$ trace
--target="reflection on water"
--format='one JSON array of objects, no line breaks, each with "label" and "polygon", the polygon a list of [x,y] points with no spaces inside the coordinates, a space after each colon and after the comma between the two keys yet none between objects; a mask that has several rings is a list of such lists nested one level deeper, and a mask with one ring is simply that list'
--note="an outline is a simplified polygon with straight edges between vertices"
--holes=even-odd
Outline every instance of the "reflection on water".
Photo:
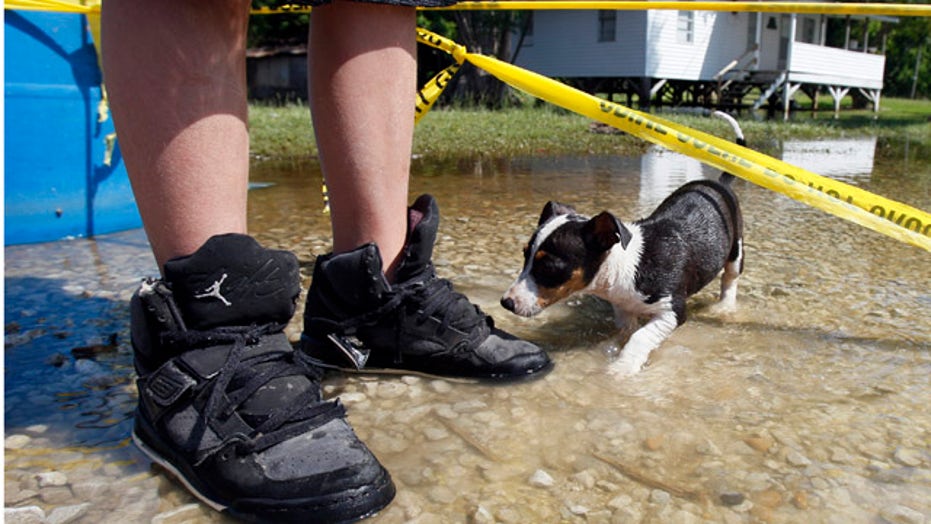
[{"label": "reflection on water", "polygon": [[[445,165],[417,159],[411,192],[436,195],[443,215],[434,259],[439,269],[505,328],[547,347],[558,366],[544,380],[502,388],[414,378],[329,377],[325,391],[342,397],[354,426],[392,473],[399,488],[397,499],[375,522],[880,522],[924,522],[931,513],[931,320],[931,269],[928,254],[742,181],[735,183],[746,220],[746,264],[735,314],[718,318],[705,309],[715,300],[716,283],[689,301],[689,320],[653,355],[650,367],[632,379],[618,380],[606,374],[603,348],[612,341],[611,309],[591,298],[557,306],[535,319],[521,319],[496,304],[521,265],[521,251],[546,200],[560,200],[589,215],[608,208],[624,220],[639,218],[682,182],[717,173],[681,155],[653,150],[642,158],[591,157],[462,160]],[[185,520],[203,522],[223,520],[200,508],[182,489],[153,470],[125,440],[134,398],[126,331],[126,301],[140,277],[155,273],[140,232],[131,232],[102,239],[6,248],[6,420],[7,442],[7,506],[38,506],[43,510],[89,502],[78,521],[121,519],[140,522],[179,507]],[[308,162],[256,164],[252,180],[271,184],[250,193],[251,230],[266,244],[296,251],[307,285],[314,257],[329,250],[329,219],[323,214],[318,167]],[[922,209],[931,209],[931,169],[927,158],[915,158],[916,147],[872,142],[862,145],[845,142],[784,144],[783,158],[819,173],[840,178]],[[118,350],[90,359],[74,360],[70,348],[100,343],[111,333],[119,334]],[[35,476],[52,469],[65,472],[65,484],[51,485]],[[301,329],[297,319],[288,329],[295,338]]]},{"label": "reflection on water", "polygon": [[640,176],[640,194],[639,203],[646,212],[656,207],[664,198],[670,194],[670,189],[678,187],[688,182],[708,178],[717,178],[716,171],[691,157],[655,146],[641,157]]},{"label": "reflection on water", "polygon": [[873,170],[877,140],[876,136],[834,139],[818,141],[784,141],[781,159],[788,163],[810,170],[824,176],[852,183],[862,178],[869,178]]}]

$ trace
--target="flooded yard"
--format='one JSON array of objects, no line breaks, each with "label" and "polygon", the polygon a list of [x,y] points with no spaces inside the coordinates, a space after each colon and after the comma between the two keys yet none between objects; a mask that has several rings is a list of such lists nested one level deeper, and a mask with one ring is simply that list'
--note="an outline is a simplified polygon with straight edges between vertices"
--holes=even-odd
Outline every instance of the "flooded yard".
[{"label": "flooded yard", "polygon": [[[745,217],[745,264],[735,313],[720,317],[709,312],[719,286],[716,281],[689,301],[689,319],[652,356],[649,366],[635,377],[620,379],[607,373],[610,348],[616,344],[610,308],[593,299],[573,300],[532,319],[518,318],[497,305],[501,295],[520,270],[523,248],[547,199],[563,201],[590,215],[606,209],[629,221],[644,216],[677,186],[695,177],[717,177],[716,172],[680,155],[653,149],[641,157],[472,159],[441,163],[416,159],[410,193],[436,195],[442,215],[435,259],[438,271],[495,318],[496,324],[546,347],[557,366],[543,379],[518,385],[490,386],[414,377],[380,378],[331,375],[325,381],[325,394],[342,398],[354,427],[391,473],[399,489],[396,500],[370,522],[619,522],[927,523],[931,515],[931,255],[745,182],[735,182]],[[51,522],[224,522],[147,461],[128,441],[135,395],[128,330],[128,300],[143,276],[158,274],[141,230],[85,239],[5,248],[5,502],[7,519],[45,516]],[[265,245],[296,251],[307,288],[315,256],[329,251],[329,220],[321,211],[320,172],[312,161],[256,162],[250,199],[250,231]],[[870,140],[767,144],[786,160],[924,210],[931,209],[931,151],[918,145]],[[300,309],[287,330],[295,341],[301,332]]]}]

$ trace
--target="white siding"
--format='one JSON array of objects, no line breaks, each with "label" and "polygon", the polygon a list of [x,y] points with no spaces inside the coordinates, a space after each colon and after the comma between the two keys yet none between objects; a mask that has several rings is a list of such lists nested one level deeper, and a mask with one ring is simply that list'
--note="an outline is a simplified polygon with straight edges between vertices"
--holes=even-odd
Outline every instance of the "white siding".
[{"label": "white siding", "polygon": [[677,36],[678,11],[650,11],[648,27],[648,48],[646,73],[648,77],[687,80],[709,80],[729,62],[742,56],[746,50],[749,14],[739,13],[696,11],[694,15],[694,39],[692,43],[679,43]]},{"label": "white siding", "polygon": [[885,56],[794,42],[790,67],[790,80],[796,82],[809,82],[833,85],[881,89],[883,84]]},{"label": "white siding", "polygon": [[[791,16],[787,14],[773,13],[763,13],[761,19],[762,28],[761,33],[761,45],[759,70],[769,71],[780,70],[784,68],[784,64],[780,64],[780,48],[782,44],[781,37],[788,35]],[[811,15],[797,15],[796,28],[796,43],[803,43],[805,23],[806,19],[813,21],[815,32],[813,36],[815,42],[820,42],[821,34],[821,20],[819,16]],[[768,28],[771,17],[777,28]]]},{"label": "white siding", "polygon": [[617,40],[613,42],[598,42],[598,10],[567,10],[563,11],[535,11],[533,45],[522,47],[515,62],[519,66],[548,76],[565,77],[635,77],[644,75],[646,12],[619,11],[617,18]]},{"label": "white siding", "polygon": [[[644,77],[692,81],[710,80],[728,63],[743,56],[753,39],[748,39],[751,13],[694,11],[693,42],[683,44],[677,36],[678,10],[617,11],[616,41],[598,42],[599,19],[597,10],[534,11],[534,33],[529,44],[520,49],[516,62],[518,66],[552,77]],[[842,50],[796,41],[793,46],[790,68],[792,81],[797,82],[881,89],[885,59],[881,56]],[[759,71],[783,70],[779,61],[781,38],[788,35],[789,14],[763,13],[760,22],[761,41]],[[813,40],[820,41],[820,17],[799,15],[797,29],[797,40],[804,38],[805,18],[814,20]],[[776,24],[776,28],[767,28],[771,17]]]}]

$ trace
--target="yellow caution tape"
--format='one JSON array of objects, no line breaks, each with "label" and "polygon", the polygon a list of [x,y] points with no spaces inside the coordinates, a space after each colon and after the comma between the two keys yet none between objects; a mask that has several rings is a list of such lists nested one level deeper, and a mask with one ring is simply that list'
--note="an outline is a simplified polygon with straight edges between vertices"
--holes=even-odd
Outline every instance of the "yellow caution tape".
[{"label": "yellow caution tape", "polygon": [[[415,118],[417,122],[430,109],[464,61],[468,61],[515,88],[648,141],[687,155],[764,187],[896,239],[931,251],[931,214],[833,179],[827,178],[709,134],[596,97],[546,77],[487,56],[467,52],[465,47],[426,30],[417,29],[417,40],[451,54],[457,62],[436,75],[418,94]],[[849,4],[749,2],[547,2],[515,2],[462,2],[455,7],[465,9],[672,9],[815,13],[931,16],[931,6],[900,4]],[[99,14],[99,1],[86,5],[60,0],[12,0],[5,3],[6,8]],[[303,7],[285,6],[286,12],[300,11]]]},{"label": "yellow caution tape", "polygon": [[329,214],[331,211],[329,202],[329,198],[328,189],[325,180],[322,183],[322,188],[321,188],[324,205],[322,212],[325,214]]},{"label": "yellow caution tape", "polygon": [[[891,3],[767,2],[737,1],[733,2],[709,1],[563,1],[536,0],[532,1],[468,1],[444,7],[423,7],[419,10],[636,10],[672,10],[750,12],[766,12],[812,14],[891,16],[931,16],[931,5]],[[81,13],[100,13],[100,0],[85,5],[74,0],[8,0],[4,2],[5,9],[36,10]],[[263,15],[312,12],[310,7],[296,4],[288,4],[274,8],[263,7],[250,10],[252,14]]]},{"label": "yellow caution tape", "polygon": [[420,122],[420,120],[432,107],[461,66],[461,63],[455,63],[438,73],[419,90],[417,96],[415,110],[415,124]]},{"label": "yellow caution tape", "polygon": [[417,42],[439,49],[449,54],[455,59],[455,63],[438,73],[419,90],[416,102],[415,115],[415,124],[419,122],[426,114],[448,85],[453,76],[461,67],[465,60],[465,47],[458,44],[451,40],[421,28],[417,28],[416,33]]},{"label": "yellow caution tape", "polygon": [[833,179],[827,178],[731,142],[655,116],[649,115],[591,95],[546,77],[493,58],[468,52],[463,46],[419,28],[418,41],[450,52],[458,62],[465,60],[493,75],[513,87],[559,106],[612,126],[640,138],[695,158],[705,163],[792,198],[896,239],[931,251],[931,214]]},{"label": "yellow caution tape", "polygon": [[[626,10],[631,11],[654,10],[671,10],[784,13],[885,16],[931,16],[931,6],[919,4],[844,3],[814,2],[762,2],[740,1],[733,2],[693,1],[560,1],[534,0],[530,1],[467,1],[444,7],[420,7],[419,10]],[[310,7],[298,5],[288,5],[277,8],[258,8],[251,10],[252,14],[260,15],[290,13],[307,13],[311,11]]]},{"label": "yellow caution tape", "polygon": [[294,4],[286,4],[274,8],[266,7],[253,8],[250,12],[253,14],[263,15],[268,14],[299,13],[307,13],[311,11],[311,7],[306,5]]},{"label": "yellow caution tape", "polygon": [[766,12],[812,14],[910,16],[931,16],[931,6],[924,4],[797,2],[762,2],[740,1],[731,2],[707,1],[540,1],[503,1],[497,2],[467,1],[444,7],[424,7],[423,10],[669,10],[751,12]]},{"label": "yellow caution tape", "polygon": [[28,10],[87,14],[100,12],[100,1],[87,3],[76,0],[71,1],[65,0],[5,0],[4,5],[4,9]]}]

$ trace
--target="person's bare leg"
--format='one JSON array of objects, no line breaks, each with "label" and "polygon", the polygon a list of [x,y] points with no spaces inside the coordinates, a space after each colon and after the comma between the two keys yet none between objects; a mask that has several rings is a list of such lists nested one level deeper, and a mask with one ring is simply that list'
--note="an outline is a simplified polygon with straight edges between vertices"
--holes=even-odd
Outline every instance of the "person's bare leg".
[{"label": "person's bare leg", "polygon": [[229,232],[245,233],[248,178],[248,142],[245,70],[245,46],[249,1],[209,0],[178,1],[118,0],[104,3],[102,16],[103,64],[106,85],[123,155],[143,222],[160,269],[168,259],[193,253],[212,235]]},{"label": "person's bare leg", "polygon": [[310,103],[322,168],[328,184],[335,253],[346,252],[371,241],[377,244],[385,264],[385,273],[391,278],[406,237],[408,186],[414,119],[414,98],[416,91],[415,9],[409,8],[338,1],[314,9],[311,19],[309,50],[309,71]]}]

